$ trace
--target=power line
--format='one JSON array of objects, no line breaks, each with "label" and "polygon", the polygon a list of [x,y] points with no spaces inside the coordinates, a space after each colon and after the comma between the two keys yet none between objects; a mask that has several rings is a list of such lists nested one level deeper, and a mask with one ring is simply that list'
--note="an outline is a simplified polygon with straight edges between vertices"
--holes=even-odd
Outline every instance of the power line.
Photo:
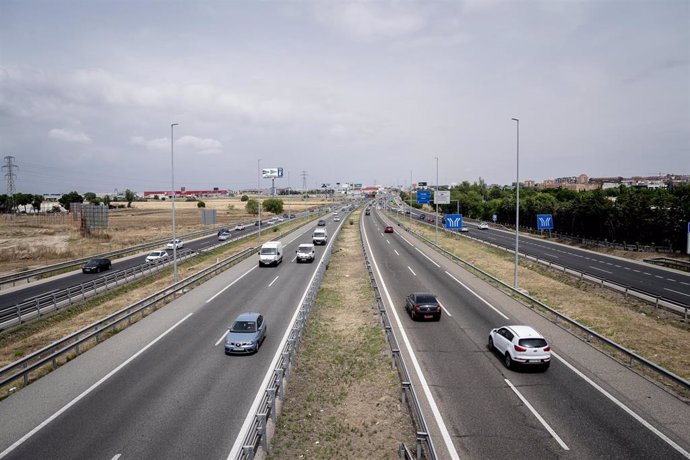
[{"label": "power line", "polygon": [[7,190],[8,196],[12,197],[15,192],[15,186],[14,181],[17,176],[14,172],[15,167],[17,169],[20,167],[14,163],[15,157],[13,156],[4,156],[5,163],[2,167],[2,170],[6,171],[5,176],[7,180]]}]

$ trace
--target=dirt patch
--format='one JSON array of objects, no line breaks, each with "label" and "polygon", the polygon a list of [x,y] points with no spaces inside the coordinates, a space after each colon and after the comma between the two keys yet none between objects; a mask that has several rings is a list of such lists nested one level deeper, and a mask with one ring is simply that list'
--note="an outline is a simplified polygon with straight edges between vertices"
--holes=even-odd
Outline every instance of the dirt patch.
[{"label": "dirt patch", "polygon": [[398,458],[398,446],[401,441],[412,447],[415,441],[415,432],[407,407],[400,403],[401,385],[397,372],[392,368],[388,345],[379,321],[373,291],[369,283],[362,256],[358,213],[354,218],[354,225],[345,224],[334,246],[334,253],[310,319],[288,388],[286,398],[273,441],[271,458],[348,458],[357,459],[366,458],[389,459]]},{"label": "dirt patch", "polygon": [[[661,310],[657,310],[648,304],[622,295],[547,269],[539,265],[521,260],[519,267],[520,287],[526,289],[531,296],[632,351],[686,379],[690,379],[690,354],[686,351],[690,340],[690,325],[681,321],[678,316]],[[450,236],[445,232],[439,232],[439,244],[462,259],[491,274],[506,283],[512,284],[514,271],[514,257],[510,254],[463,237]],[[413,221],[412,228],[433,241],[435,231]],[[405,219],[403,225],[410,225]]]}]

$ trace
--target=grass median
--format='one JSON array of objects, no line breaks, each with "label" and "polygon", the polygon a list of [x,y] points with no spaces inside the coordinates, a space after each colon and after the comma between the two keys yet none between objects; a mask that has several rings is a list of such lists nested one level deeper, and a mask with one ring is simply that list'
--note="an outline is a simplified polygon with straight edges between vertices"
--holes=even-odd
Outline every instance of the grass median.
[{"label": "grass median", "polygon": [[407,407],[400,402],[401,384],[396,370],[392,367],[389,348],[379,320],[373,291],[369,282],[362,255],[358,212],[344,225],[334,245],[333,254],[308,325],[287,390],[286,397],[272,444],[271,459],[294,458],[366,458],[389,459],[398,458],[398,448],[400,441],[414,447],[415,432]]}]

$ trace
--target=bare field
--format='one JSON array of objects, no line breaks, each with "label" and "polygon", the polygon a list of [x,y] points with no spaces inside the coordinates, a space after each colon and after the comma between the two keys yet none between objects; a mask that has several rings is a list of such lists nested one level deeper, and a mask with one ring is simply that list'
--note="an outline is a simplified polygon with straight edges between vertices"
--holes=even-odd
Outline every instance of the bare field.
[{"label": "bare field", "polygon": [[[690,325],[682,322],[678,316],[661,310],[656,310],[650,305],[579,280],[551,271],[532,263],[521,261],[519,268],[520,287],[529,291],[530,295],[601,334],[686,379],[690,379],[690,355],[687,351],[687,346],[690,342]],[[459,257],[507,283],[512,284],[514,269],[514,259],[512,255],[463,237],[456,239],[439,231],[439,244]],[[412,225],[414,230],[433,241],[435,231],[413,221]],[[405,219],[404,225],[409,225]]]},{"label": "bare field", "polygon": [[[49,215],[21,215],[0,217],[0,274],[36,268],[45,265],[98,254],[168,237],[172,234],[172,201],[153,200],[145,202],[134,202],[131,208],[110,210],[109,229],[86,236],[81,235],[77,223],[72,222],[72,216],[67,214]],[[207,209],[217,209],[217,226],[233,226],[238,222],[251,220],[257,218],[245,212],[245,204],[237,197],[204,200]],[[205,228],[201,223],[200,211],[196,202],[176,201],[176,231],[180,235]],[[326,201],[319,199],[283,198],[284,212],[291,213],[325,205]]]}]

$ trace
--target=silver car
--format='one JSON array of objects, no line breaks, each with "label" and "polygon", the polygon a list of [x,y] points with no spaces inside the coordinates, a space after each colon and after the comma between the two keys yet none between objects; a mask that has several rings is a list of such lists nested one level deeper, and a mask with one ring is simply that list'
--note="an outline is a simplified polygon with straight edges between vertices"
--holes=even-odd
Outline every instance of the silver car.
[{"label": "silver car", "polygon": [[235,320],[225,336],[225,354],[248,354],[257,352],[260,346],[266,338],[266,332],[267,328],[266,323],[262,315],[258,313],[241,313]]}]

